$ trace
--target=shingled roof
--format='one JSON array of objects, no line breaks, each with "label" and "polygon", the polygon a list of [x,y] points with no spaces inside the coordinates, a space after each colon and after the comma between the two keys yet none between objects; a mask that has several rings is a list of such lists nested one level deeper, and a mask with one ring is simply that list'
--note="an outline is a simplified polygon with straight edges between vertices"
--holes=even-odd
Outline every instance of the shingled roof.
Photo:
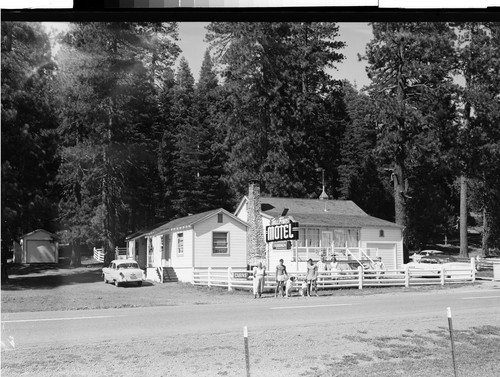
[{"label": "shingled roof", "polygon": [[214,215],[218,213],[223,213],[240,222],[246,226],[244,222],[232,214],[221,208],[213,210],[204,212],[187,216],[170,221],[145,233],[146,236],[152,236],[167,232],[167,231],[178,230],[185,228],[189,228],[195,224]]},{"label": "shingled roof", "polygon": [[370,216],[366,213],[352,201],[348,200],[328,200],[308,199],[286,198],[261,197],[261,210],[263,214],[276,218],[279,217],[284,209],[288,208],[287,215],[292,217],[302,226],[321,226],[344,227],[388,227],[401,228],[401,226],[389,221]]}]

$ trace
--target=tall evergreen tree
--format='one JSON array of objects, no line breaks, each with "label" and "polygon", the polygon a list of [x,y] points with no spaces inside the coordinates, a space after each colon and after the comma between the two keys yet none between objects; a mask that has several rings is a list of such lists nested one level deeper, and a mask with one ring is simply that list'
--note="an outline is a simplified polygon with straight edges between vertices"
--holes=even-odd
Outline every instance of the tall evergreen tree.
[{"label": "tall evergreen tree", "polygon": [[2,175],[2,251],[11,246],[12,242],[24,234],[38,228],[42,228],[52,231],[56,230],[57,224],[54,220],[56,216],[56,208],[53,203],[57,201],[58,190],[54,182],[58,164],[56,155],[57,137],[55,130],[57,124],[52,103],[54,64],[52,60],[49,38],[40,23],[14,22],[2,22],[1,34],[2,38],[1,49],[2,107],[1,111]]},{"label": "tall evergreen tree", "polygon": [[183,216],[220,207],[231,208],[232,203],[224,179],[224,168],[225,154],[222,148],[224,135],[222,128],[218,126],[219,87],[217,77],[213,69],[210,56],[207,51],[202,66],[198,84],[194,86],[194,80],[187,62],[183,57],[180,61],[178,69],[173,82],[165,87],[170,88],[164,93],[163,114],[166,115],[160,166],[170,206],[169,218]]},{"label": "tall evergreen tree", "polygon": [[[498,123],[500,119],[500,80],[499,76],[500,68],[500,23],[487,22],[485,23],[463,23],[457,25],[458,43],[457,42],[458,72],[465,78],[465,84],[460,93],[460,105],[459,118],[461,126],[459,135],[461,142],[458,155],[462,164],[461,173],[470,180],[475,189],[471,193],[473,209],[483,213],[483,255],[487,255],[490,248],[500,248],[500,218],[499,214],[500,180],[500,133],[498,127]],[[464,244],[461,248],[461,255],[467,256],[468,252],[465,231],[463,231]]]},{"label": "tall evergreen tree", "polygon": [[226,118],[228,158],[227,169],[232,189],[239,195],[246,192],[248,179],[261,179],[263,192],[273,195],[290,196],[308,196],[317,192],[321,176],[316,171],[316,167],[325,168],[327,177],[337,177],[336,169],[340,153],[335,145],[340,139],[339,134],[343,131],[345,114],[332,112],[338,109],[338,84],[325,72],[325,68],[332,67],[344,58],[339,51],[345,44],[338,40],[338,27],[332,23],[280,23],[210,23],[207,38],[216,56],[230,104]]},{"label": "tall evergreen tree", "polygon": [[[155,182],[155,160],[158,131],[155,125],[154,76],[147,67],[153,63],[146,56],[158,53],[158,46],[151,43],[151,34],[163,29],[163,25],[153,25],[148,34],[142,24],[128,23],[83,23],[74,25],[64,38],[59,60],[60,114],[61,123],[59,132],[63,140],[59,181],[65,190],[61,205],[61,218],[71,243],[104,244],[107,260],[112,259],[115,245],[123,239],[129,230],[131,207],[135,216],[145,215],[148,223],[147,213],[156,213],[150,209],[154,203],[144,203],[146,208],[142,210],[137,200],[157,196],[151,190],[158,186]],[[175,24],[164,28],[169,33],[175,33]],[[161,53],[176,55],[178,49]],[[136,183],[132,178],[141,181]]]},{"label": "tall evergreen tree", "polygon": [[194,86],[195,82],[187,61],[183,56],[180,61],[178,70],[176,75],[175,98],[175,103],[174,107],[175,115],[174,121],[175,133],[175,152],[173,164],[174,176],[174,184],[176,196],[173,199],[173,206],[176,216],[184,216],[190,213],[196,213],[203,196],[199,181],[200,173],[199,168],[200,152],[198,117],[194,97]]},{"label": "tall evergreen tree", "polygon": [[201,203],[200,210],[207,210],[221,207],[231,211],[235,202],[230,192],[224,167],[227,161],[227,156],[224,143],[227,134],[220,117],[224,111],[225,101],[223,88],[219,86],[218,79],[208,50],[206,50],[200,72],[199,80],[196,86],[195,95],[199,128],[198,133],[198,143],[200,147],[199,164],[200,173],[199,182],[205,199]]},{"label": "tall evergreen tree", "polygon": [[379,167],[379,160],[375,151],[377,144],[377,111],[375,102],[366,94],[359,93],[349,83],[344,84],[344,93],[349,119],[343,139],[341,149],[342,162],[339,168],[342,198],[352,200],[370,215],[392,221],[394,217],[394,201],[387,180],[387,175],[383,169]]},{"label": "tall evergreen tree", "polygon": [[[379,150],[391,164],[395,206],[395,222],[408,228],[408,203],[411,199],[412,184],[409,179],[408,168],[413,165],[414,156],[424,152],[420,148],[434,148],[437,144],[428,136],[424,145],[413,142],[424,134],[431,136],[432,132],[425,131],[433,128],[436,112],[429,111],[433,102],[442,103],[442,98],[450,91],[451,71],[454,61],[453,46],[454,34],[446,23],[419,23],[372,23],[374,37],[367,47],[366,56],[368,63],[367,72],[372,82],[368,88],[371,96],[376,102],[379,109],[378,133]],[[408,231],[404,231],[404,244],[408,247]]]}]

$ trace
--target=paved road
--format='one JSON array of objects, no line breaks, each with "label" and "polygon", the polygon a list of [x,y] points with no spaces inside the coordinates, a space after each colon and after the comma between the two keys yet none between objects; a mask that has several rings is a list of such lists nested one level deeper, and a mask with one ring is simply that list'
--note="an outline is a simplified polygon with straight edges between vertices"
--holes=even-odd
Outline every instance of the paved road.
[{"label": "paved road", "polygon": [[310,325],[332,322],[340,325],[352,323],[363,324],[406,325],[417,322],[439,322],[446,327],[446,308],[451,306],[455,328],[477,324],[500,325],[500,289],[495,285],[478,288],[469,287],[449,290],[410,293],[406,292],[368,296],[342,297],[331,296],[308,298],[295,297],[287,299],[264,298],[255,300],[250,298],[248,304],[225,304],[113,309],[54,312],[39,312],[2,314],[2,343],[11,336],[17,348],[31,347],[36,345],[65,344],[72,345],[100,341],[104,339],[118,341],[149,337],[165,337],[179,335],[241,333],[243,326],[248,326],[250,332],[271,329],[302,326],[305,322]]}]

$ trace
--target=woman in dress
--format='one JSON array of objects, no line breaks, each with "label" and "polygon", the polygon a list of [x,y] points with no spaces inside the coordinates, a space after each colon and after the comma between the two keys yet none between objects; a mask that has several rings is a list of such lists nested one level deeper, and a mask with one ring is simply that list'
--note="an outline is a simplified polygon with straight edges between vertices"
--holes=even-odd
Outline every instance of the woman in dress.
[{"label": "woman in dress", "polygon": [[314,291],[316,296],[318,296],[317,289],[317,285],[316,285],[318,273],[318,267],[317,265],[313,263],[312,259],[309,259],[307,265],[307,272],[306,276],[307,286],[307,296],[311,296],[311,287]]},{"label": "woman in dress", "polygon": [[262,263],[263,262],[259,262],[258,266],[254,267],[253,272],[253,290],[254,298],[261,297],[261,295],[263,291],[264,286],[265,268]]}]

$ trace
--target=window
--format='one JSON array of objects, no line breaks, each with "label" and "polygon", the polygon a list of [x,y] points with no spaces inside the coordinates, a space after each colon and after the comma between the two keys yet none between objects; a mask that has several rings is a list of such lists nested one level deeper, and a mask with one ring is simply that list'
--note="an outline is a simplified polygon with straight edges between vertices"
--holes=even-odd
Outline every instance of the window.
[{"label": "window", "polygon": [[217,219],[218,219],[218,223],[223,223],[223,214],[221,213],[219,213]]},{"label": "window", "polygon": [[379,233],[379,237],[385,237],[384,230],[380,230]]},{"label": "window", "polygon": [[311,228],[307,229],[307,246],[312,247],[319,247],[320,245],[320,230],[317,228]]},{"label": "window", "polygon": [[229,253],[228,238],[228,233],[226,232],[213,232],[213,249],[212,253],[216,255],[228,255]]},{"label": "window", "polygon": [[306,228],[300,227],[299,228],[299,234],[298,247],[306,247],[307,240],[306,237]]},{"label": "window", "polygon": [[346,231],[346,236],[347,246],[350,247],[358,247],[359,243],[359,233],[358,229],[349,229],[347,230]]},{"label": "window", "polygon": [[178,233],[177,236],[177,254],[179,255],[183,255],[184,250],[183,233]]}]

